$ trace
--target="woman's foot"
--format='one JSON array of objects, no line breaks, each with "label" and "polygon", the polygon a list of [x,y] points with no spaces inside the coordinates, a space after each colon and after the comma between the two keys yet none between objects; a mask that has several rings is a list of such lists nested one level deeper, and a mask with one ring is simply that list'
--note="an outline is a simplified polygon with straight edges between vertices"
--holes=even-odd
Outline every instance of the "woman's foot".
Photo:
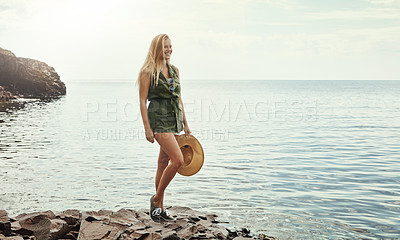
[{"label": "woman's foot", "polygon": [[162,199],[157,199],[155,194],[153,197],[153,202],[155,207],[159,207],[163,209],[162,203]]},{"label": "woman's foot", "polygon": [[160,213],[162,214],[160,214],[162,218],[166,221],[176,221],[176,219],[172,217],[167,209],[165,209],[165,210]]},{"label": "woman's foot", "polygon": [[162,211],[163,213],[162,208],[156,206],[154,202],[154,196],[156,195],[153,195],[150,200],[150,209],[149,214],[152,220],[156,222],[160,222],[164,220],[164,219],[161,215]]}]

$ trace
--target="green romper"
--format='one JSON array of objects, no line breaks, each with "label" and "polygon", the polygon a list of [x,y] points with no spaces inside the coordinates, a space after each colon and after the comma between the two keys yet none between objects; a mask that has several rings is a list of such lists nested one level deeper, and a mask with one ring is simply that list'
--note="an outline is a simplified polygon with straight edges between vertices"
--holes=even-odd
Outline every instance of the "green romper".
[{"label": "green romper", "polygon": [[[149,102],[148,109],[148,116],[151,129],[155,132],[167,132],[178,133],[183,130],[183,120],[182,107],[179,100],[181,88],[180,83],[176,69],[171,65],[167,64],[170,77],[173,79],[174,83],[172,85],[160,71],[158,85],[154,87],[155,78],[152,78],[148,93],[148,98]],[[172,90],[171,88],[174,84],[174,89]]]}]

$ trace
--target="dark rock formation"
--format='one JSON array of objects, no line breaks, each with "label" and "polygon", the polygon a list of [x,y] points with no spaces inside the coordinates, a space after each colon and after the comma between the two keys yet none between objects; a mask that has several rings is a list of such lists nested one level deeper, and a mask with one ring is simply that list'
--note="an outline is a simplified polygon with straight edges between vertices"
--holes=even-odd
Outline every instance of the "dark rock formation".
[{"label": "dark rock formation", "polygon": [[5,90],[4,87],[0,86],[0,102],[4,102],[9,101],[16,98],[11,92]]},{"label": "dark rock formation", "polygon": [[274,239],[273,237],[268,237],[264,235],[254,236],[250,234],[250,230],[246,229],[233,231],[217,224],[219,223],[216,219],[216,215],[199,212],[185,207],[171,207],[169,209],[172,215],[178,219],[176,221],[159,223],[153,222],[149,217],[147,210],[136,211],[127,209],[122,209],[116,212],[106,210],[81,212],[77,210],[68,210],[55,214],[51,211],[26,214],[21,214],[14,219],[9,217],[4,210],[0,210],[0,240],[20,240],[24,239],[39,240],[71,239],[86,240],[102,239],[115,240],[154,239],[167,239],[171,240],[196,239]]},{"label": "dark rock formation", "polygon": [[56,72],[53,67],[48,66],[46,63],[31,59],[26,58],[16,57],[11,51],[0,48],[0,86],[4,87],[4,90],[0,89],[0,101],[2,100],[1,95],[3,91],[7,91],[20,97],[31,98],[52,98],[66,94],[66,89],[65,84],[61,81],[59,76]]}]

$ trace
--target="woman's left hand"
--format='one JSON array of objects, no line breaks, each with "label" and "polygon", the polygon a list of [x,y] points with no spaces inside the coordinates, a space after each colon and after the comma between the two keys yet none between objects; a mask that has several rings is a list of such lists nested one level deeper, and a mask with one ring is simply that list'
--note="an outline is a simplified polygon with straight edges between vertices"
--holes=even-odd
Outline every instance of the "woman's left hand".
[{"label": "woman's left hand", "polygon": [[184,126],[184,131],[186,136],[187,136],[191,134],[191,132],[188,126]]}]

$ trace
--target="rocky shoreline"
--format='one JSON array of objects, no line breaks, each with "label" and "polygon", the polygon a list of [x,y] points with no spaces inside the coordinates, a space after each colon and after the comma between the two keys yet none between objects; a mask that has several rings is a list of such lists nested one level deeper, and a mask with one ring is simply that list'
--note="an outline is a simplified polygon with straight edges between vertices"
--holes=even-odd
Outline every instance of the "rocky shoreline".
[{"label": "rocky shoreline", "polygon": [[0,47],[0,102],[5,102],[13,100],[17,98],[33,98],[46,99],[58,97],[66,94],[66,87],[53,67],[51,67],[45,63],[37,60],[27,58],[17,57],[10,51]]},{"label": "rocky shoreline", "polygon": [[88,240],[102,239],[106,240],[163,239],[175,240],[188,239],[276,239],[262,234],[256,236],[252,235],[248,229],[244,228],[240,230],[230,230],[220,225],[216,215],[201,212],[185,207],[171,207],[168,208],[171,213],[177,220],[172,222],[156,223],[150,219],[148,210],[141,210],[137,211],[129,209],[122,209],[116,212],[108,210],[92,211],[67,210],[57,213],[50,211],[21,214],[15,217],[9,217],[6,211],[0,209],[0,240],[44,240],[65,239]]},{"label": "rocky shoreline", "polygon": [[0,102],[4,102],[9,101],[16,99],[16,95],[15,97],[11,92],[7,91],[6,91],[4,87],[0,86]]}]

